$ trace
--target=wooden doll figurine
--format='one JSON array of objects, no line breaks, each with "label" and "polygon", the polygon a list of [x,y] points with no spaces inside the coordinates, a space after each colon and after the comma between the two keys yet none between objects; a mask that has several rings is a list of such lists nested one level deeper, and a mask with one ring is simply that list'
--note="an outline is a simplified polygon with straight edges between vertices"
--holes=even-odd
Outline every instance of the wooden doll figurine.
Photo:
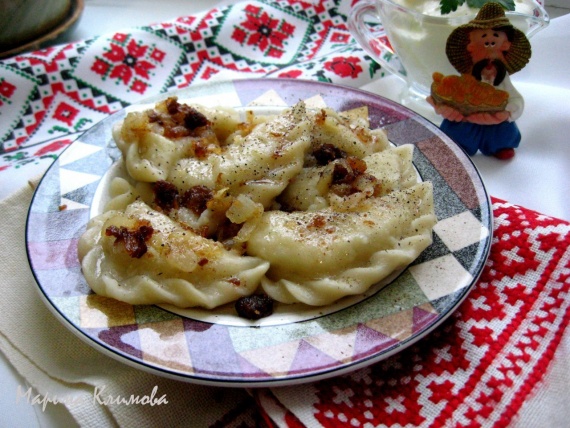
[{"label": "wooden doll figurine", "polygon": [[457,27],[449,36],[446,46],[446,54],[451,64],[462,76],[443,76],[439,73],[434,73],[434,82],[431,95],[427,100],[444,119],[440,128],[463,148],[469,155],[473,155],[479,150],[485,155],[489,155],[501,159],[509,159],[513,157],[521,139],[521,135],[514,121],[521,116],[524,106],[523,98],[512,85],[509,76],[523,68],[529,61],[531,54],[530,44],[524,33],[514,27],[506,17],[503,7],[497,3],[486,3],[480,10],[475,19],[464,25]]}]

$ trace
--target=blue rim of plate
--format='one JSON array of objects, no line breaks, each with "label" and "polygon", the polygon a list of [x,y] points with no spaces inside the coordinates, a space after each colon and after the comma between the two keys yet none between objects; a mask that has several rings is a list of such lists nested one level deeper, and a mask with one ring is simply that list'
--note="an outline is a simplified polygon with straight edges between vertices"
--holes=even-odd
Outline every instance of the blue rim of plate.
[{"label": "blue rim of plate", "polygon": [[369,92],[334,84],[292,79],[243,79],[196,86],[144,100],[141,104],[150,104],[169,95],[207,105],[290,107],[302,98],[311,107],[327,106],[339,111],[367,107],[372,128],[383,127],[393,145],[414,144],[414,164],[422,179],[433,182],[435,210],[438,220],[434,229],[432,245],[388,285],[357,303],[301,321],[279,323],[275,325],[232,325],[189,318],[156,306],[133,306],[93,294],[83,277],[77,255],[77,242],[91,215],[91,206],[103,178],[116,159],[112,148],[111,127],[127,113],[121,110],[95,125],[66,149],[45,174],[36,191],[29,210],[26,229],[26,244],[29,262],[43,300],[64,325],[93,347],[127,364],[165,377],[207,385],[256,387],[289,385],[323,379],[356,370],[394,355],[430,333],[455,311],[478,280],[489,253],[492,237],[492,215],[490,201],[480,176],[470,158],[432,123],[401,105]]}]

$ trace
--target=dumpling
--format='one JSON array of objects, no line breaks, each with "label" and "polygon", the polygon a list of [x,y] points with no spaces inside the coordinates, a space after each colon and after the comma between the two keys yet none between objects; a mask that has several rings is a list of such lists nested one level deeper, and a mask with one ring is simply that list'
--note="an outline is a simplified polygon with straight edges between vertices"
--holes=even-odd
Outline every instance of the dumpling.
[{"label": "dumpling", "polygon": [[[293,179],[289,185],[279,197],[279,202],[290,211],[316,211],[329,206],[329,191],[334,180],[335,168],[338,162],[332,161],[326,165],[306,167]],[[366,168],[365,172],[378,180],[379,185],[376,190],[376,196],[384,195],[396,190],[406,189],[417,183],[417,173],[412,163],[413,145],[404,145],[397,147],[393,147],[374,153],[363,158]]]},{"label": "dumpling", "polygon": [[220,146],[238,127],[239,119],[236,113],[220,109],[209,109],[179,103],[176,97],[171,97],[159,103],[152,109],[140,112],[130,112],[123,121],[117,123],[113,128],[113,137],[123,156],[127,171],[133,179],[144,182],[154,182],[168,179],[171,170],[180,159],[191,157],[203,158],[220,151]]},{"label": "dumpling", "polygon": [[381,197],[370,198],[366,204],[362,204],[359,211],[339,212],[330,208],[313,212],[293,212],[273,211],[265,213],[248,241],[248,255],[262,257],[272,265],[262,283],[263,290],[275,300],[286,303],[301,302],[310,305],[327,305],[347,295],[360,294],[396,270],[404,267],[414,260],[432,241],[431,231],[436,221],[433,211],[432,186],[428,182],[417,184],[406,190],[396,191]]},{"label": "dumpling", "polygon": [[393,191],[406,189],[414,185],[418,182],[418,174],[412,162],[414,146],[407,144],[372,154],[364,158],[367,166],[366,172],[376,177],[381,184],[380,189],[380,194],[385,195]]},{"label": "dumpling", "polygon": [[314,129],[312,133],[313,147],[318,147],[324,144],[330,144],[341,150],[350,156],[355,156],[361,158],[371,154],[384,150],[389,147],[389,142],[384,131],[380,129],[374,130],[370,130],[367,120],[363,118],[348,118],[344,117],[330,108],[326,108],[314,113]]},{"label": "dumpling", "polygon": [[262,278],[269,267],[268,261],[255,257],[245,256],[227,249],[221,244],[182,227],[167,216],[152,209],[142,202],[137,200],[129,205],[125,211],[109,211],[93,219],[79,241],[79,255],[83,272],[90,287],[98,294],[133,304],[153,304],[168,303],[181,307],[195,307],[213,308],[253,293],[258,287]]},{"label": "dumpling", "polygon": [[302,170],[304,157],[311,144],[310,132],[311,124],[307,117],[304,103],[297,106],[270,121],[258,125],[246,136],[233,135],[231,144],[227,144],[219,153],[214,153],[203,159],[188,158],[180,160],[174,168],[171,177],[171,182],[184,191],[198,184],[217,189],[227,189],[229,193],[235,196],[242,194],[248,196],[252,201],[260,203],[267,209],[275,198],[282,192],[293,178]]}]

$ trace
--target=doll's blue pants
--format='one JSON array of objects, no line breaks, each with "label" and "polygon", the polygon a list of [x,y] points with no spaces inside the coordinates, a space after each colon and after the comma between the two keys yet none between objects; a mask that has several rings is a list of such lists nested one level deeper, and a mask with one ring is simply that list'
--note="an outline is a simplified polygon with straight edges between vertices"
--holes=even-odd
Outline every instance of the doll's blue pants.
[{"label": "doll's blue pants", "polygon": [[513,122],[506,121],[496,125],[479,125],[466,122],[454,122],[444,119],[439,128],[458,144],[470,155],[474,155],[479,150],[485,155],[492,155],[503,149],[514,148],[518,147],[521,140],[521,135],[517,125]]}]

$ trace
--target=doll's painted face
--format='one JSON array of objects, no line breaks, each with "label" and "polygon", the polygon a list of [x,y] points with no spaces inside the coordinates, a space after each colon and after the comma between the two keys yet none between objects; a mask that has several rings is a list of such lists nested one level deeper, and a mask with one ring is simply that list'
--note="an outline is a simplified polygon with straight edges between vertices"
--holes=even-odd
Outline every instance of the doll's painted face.
[{"label": "doll's painted face", "polygon": [[488,59],[492,60],[497,59],[504,61],[504,57],[503,53],[510,49],[511,44],[508,40],[507,34],[503,31],[499,31],[491,29],[476,29],[469,32],[470,41],[467,47],[474,64],[484,59]]}]

